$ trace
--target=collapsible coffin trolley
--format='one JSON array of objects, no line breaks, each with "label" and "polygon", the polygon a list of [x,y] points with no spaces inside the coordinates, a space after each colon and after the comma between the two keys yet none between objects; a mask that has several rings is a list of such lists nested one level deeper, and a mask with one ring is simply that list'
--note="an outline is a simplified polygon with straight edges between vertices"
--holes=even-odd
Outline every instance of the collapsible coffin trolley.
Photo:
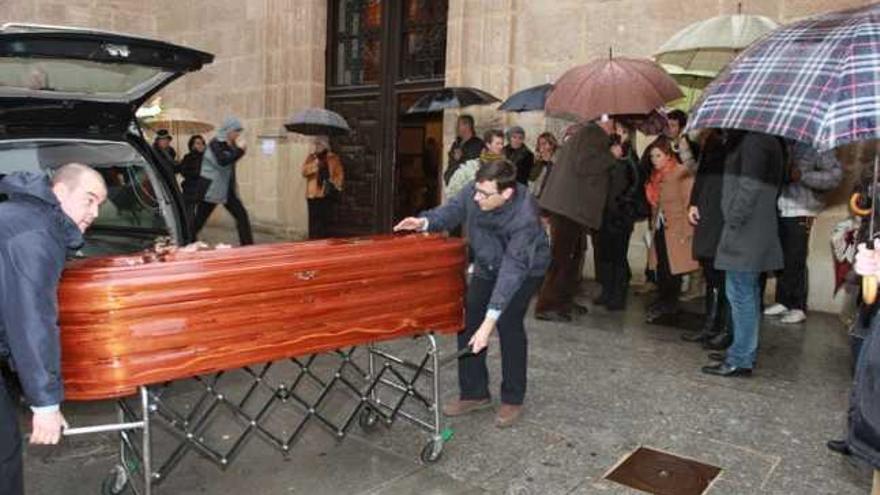
[{"label": "collapsible coffin trolley", "polygon": [[[463,307],[465,251],[461,240],[429,235],[415,235],[278,244],[168,255],[97,258],[76,262],[65,271],[59,293],[63,351],[62,367],[68,400],[116,399],[118,423],[69,429],[67,435],[109,432],[119,433],[119,463],[103,485],[104,493],[152,493],[185,457],[196,454],[224,469],[234,462],[246,442],[256,439],[286,455],[295,447],[306,427],[314,423],[341,440],[355,423],[365,430],[403,418],[430,433],[420,457],[426,463],[439,459],[445,439],[441,421],[438,373],[441,364],[435,334],[458,332],[463,326]],[[222,421],[229,425],[219,443],[211,426]],[[172,438],[157,448],[158,433]],[[415,340],[419,347],[401,344],[405,340]]]}]

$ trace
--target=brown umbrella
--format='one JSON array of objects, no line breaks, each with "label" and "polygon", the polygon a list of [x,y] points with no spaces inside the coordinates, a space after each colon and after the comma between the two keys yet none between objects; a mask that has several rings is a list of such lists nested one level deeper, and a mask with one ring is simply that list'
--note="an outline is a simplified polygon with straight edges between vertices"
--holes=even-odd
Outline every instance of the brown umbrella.
[{"label": "brown umbrella", "polygon": [[546,102],[545,111],[547,115],[582,121],[593,120],[605,114],[647,114],[668,102],[681,98],[683,94],[675,80],[656,63],[650,60],[608,56],[571,69],[561,76],[554,84],[554,88]]}]

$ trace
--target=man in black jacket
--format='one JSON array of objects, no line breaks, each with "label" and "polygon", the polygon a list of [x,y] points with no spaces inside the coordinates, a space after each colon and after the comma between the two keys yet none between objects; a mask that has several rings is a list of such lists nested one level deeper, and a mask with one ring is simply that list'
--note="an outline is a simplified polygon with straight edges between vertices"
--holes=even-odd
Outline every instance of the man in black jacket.
[{"label": "man in black jacket", "polygon": [[0,204],[0,369],[3,375],[0,379],[0,493],[7,495],[23,494],[22,447],[15,405],[17,401],[10,393],[10,380],[16,376],[33,411],[31,444],[57,444],[66,421],[58,408],[63,399],[63,386],[60,371],[60,344],[59,340],[57,290],[67,253],[83,245],[83,233],[97,216],[100,204],[106,199],[107,191],[102,177],[90,167],[78,164],[68,164],[58,169],[50,181],[45,175],[26,172],[12,173],[0,181],[0,193],[7,196],[9,200]]},{"label": "man in black jacket", "polygon": [[394,230],[445,231],[466,223],[469,245],[474,255],[474,272],[468,288],[466,308],[466,327],[458,336],[458,349],[471,348],[473,355],[458,359],[460,399],[444,406],[444,415],[456,416],[491,407],[485,349],[490,335],[497,327],[501,344],[502,370],[501,405],[496,418],[496,425],[503,428],[511,425],[519,418],[526,390],[527,342],[523,320],[530,300],[539,287],[550,261],[549,241],[539,219],[537,205],[526,187],[516,182],[516,170],[512,163],[503,159],[484,163],[477,172],[475,179],[444,205],[423,213],[420,218],[410,217],[396,225]]},{"label": "man in black jacket", "polygon": [[470,115],[466,114],[460,116],[457,121],[457,136],[450,148],[448,155],[449,162],[446,169],[443,174],[444,184],[448,184],[455,173],[462,164],[468,161],[479,157],[485,146],[485,142],[476,136],[474,118]]}]

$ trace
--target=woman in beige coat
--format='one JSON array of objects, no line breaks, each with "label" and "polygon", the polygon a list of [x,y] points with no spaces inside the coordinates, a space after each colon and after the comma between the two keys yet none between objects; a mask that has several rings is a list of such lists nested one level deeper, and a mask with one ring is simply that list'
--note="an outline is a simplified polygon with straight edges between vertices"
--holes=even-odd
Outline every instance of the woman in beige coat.
[{"label": "woman in beige coat", "polygon": [[678,312],[678,299],[681,288],[681,275],[696,270],[699,265],[692,255],[693,226],[688,221],[687,212],[694,179],[690,171],[676,160],[670,141],[665,138],[659,138],[645,152],[649,154],[652,165],[652,174],[645,186],[646,198],[651,206],[649,267],[657,271],[659,293],[657,300],[649,306],[647,320],[652,321],[663,314],[672,314]]},{"label": "woman in beige coat", "polygon": [[329,150],[329,145],[325,139],[317,139],[315,143],[315,151],[308,156],[302,166],[302,175],[307,179],[306,194],[308,206],[309,232],[309,239],[319,239],[329,237],[328,227],[333,218],[336,205],[342,192],[344,180],[344,170],[340,157]]}]

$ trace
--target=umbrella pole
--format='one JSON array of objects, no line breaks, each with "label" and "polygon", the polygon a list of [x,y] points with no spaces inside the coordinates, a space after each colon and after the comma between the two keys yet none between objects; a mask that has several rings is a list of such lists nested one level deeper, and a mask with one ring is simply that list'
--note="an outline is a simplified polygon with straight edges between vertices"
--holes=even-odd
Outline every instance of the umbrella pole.
[{"label": "umbrella pole", "polygon": [[880,495],[880,470],[874,470],[873,479],[873,483],[872,488],[871,495]]}]

